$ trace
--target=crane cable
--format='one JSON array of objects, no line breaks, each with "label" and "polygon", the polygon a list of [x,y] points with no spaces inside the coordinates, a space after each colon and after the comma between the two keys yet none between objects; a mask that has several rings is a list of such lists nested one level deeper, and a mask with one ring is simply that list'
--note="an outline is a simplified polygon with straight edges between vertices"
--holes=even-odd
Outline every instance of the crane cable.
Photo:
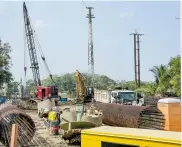
[{"label": "crane cable", "polygon": [[26,74],[27,72],[27,58],[26,45],[26,34],[25,29],[23,26],[23,30],[24,42],[24,83],[25,89],[27,85],[26,86],[27,80]]},{"label": "crane cable", "polygon": [[[26,78],[27,72],[27,50],[26,45],[27,41],[26,38],[27,40],[25,28],[23,29],[24,35],[24,74],[25,72],[24,77],[24,78],[23,82],[26,89],[27,85],[26,82],[27,84],[27,76]],[[42,72],[43,74],[42,66],[40,62],[40,69]]]},{"label": "crane cable", "polygon": [[82,0],[82,4],[83,3],[85,7],[87,7],[85,2]]},{"label": "crane cable", "polygon": [[48,72],[51,79],[54,83],[55,84],[56,84],[52,76],[51,72],[45,59],[45,57],[41,48],[41,46],[38,40],[37,34],[36,33],[32,22],[29,16],[30,23],[32,27],[32,29],[34,33],[34,38],[37,45],[37,47],[41,55],[41,57],[43,61],[44,65],[46,68],[46,69]]}]

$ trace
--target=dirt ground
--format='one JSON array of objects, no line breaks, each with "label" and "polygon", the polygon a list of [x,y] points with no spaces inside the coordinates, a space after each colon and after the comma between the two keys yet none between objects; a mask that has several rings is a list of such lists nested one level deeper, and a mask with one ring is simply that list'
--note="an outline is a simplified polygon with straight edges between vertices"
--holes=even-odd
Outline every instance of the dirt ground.
[{"label": "dirt ground", "polygon": [[50,135],[49,132],[49,131],[44,124],[44,123],[43,119],[38,117],[36,111],[26,111],[27,114],[34,120],[36,127],[37,130],[34,138],[31,144],[31,146],[44,147],[81,147],[79,146],[71,146],[66,143],[61,137],[61,135],[55,136]]}]

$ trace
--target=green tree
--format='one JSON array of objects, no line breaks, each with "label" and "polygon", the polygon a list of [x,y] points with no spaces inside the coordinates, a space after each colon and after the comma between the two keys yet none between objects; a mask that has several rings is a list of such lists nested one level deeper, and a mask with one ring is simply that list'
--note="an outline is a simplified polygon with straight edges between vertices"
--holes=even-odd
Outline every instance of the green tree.
[{"label": "green tree", "polygon": [[160,64],[162,65],[158,66],[154,66],[152,69],[148,70],[150,71],[154,74],[156,87],[156,91],[157,93],[162,95],[163,97],[164,95],[167,91],[169,87],[169,82],[170,76],[168,72],[168,67],[165,65]]},{"label": "green tree", "polygon": [[9,82],[7,86],[6,95],[9,97],[15,97],[19,95],[20,93],[19,94],[19,89],[20,83],[15,81],[10,81],[12,82]]},{"label": "green tree", "polygon": [[96,75],[95,78],[95,88],[99,89],[108,90],[110,88],[111,89],[116,86],[116,82],[110,78],[104,75]]},{"label": "green tree", "polygon": [[150,96],[154,96],[156,92],[156,83],[154,82],[147,82],[143,83],[143,85],[139,88],[138,88],[134,91],[139,92],[143,92],[146,97]]},{"label": "green tree", "polygon": [[128,88],[130,90],[135,90],[136,88],[135,81],[124,81],[124,80],[120,82],[118,86],[119,86],[123,89]]},{"label": "green tree", "polygon": [[36,87],[32,79],[29,79],[28,81],[27,79],[26,86],[25,88],[27,88],[23,90],[26,90],[29,94],[33,94],[36,90]]},{"label": "green tree", "polygon": [[9,44],[10,43],[2,43],[2,41],[0,38],[0,88],[2,89],[4,84],[7,84],[12,81],[12,75],[10,71],[10,68],[12,64],[11,63],[11,59],[10,54],[11,50],[12,52],[11,47]]},{"label": "green tree", "polygon": [[174,91],[178,97],[179,96],[181,95],[181,70],[180,72],[181,67],[180,56],[176,56],[178,57],[171,58],[171,59],[168,64],[169,66],[170,81],[169,82],[171,86],[172,91]]},{"label": "green tree", "polygon": [[[106,90],[109,89],[114,89],[117,87],[126,88],[126,87],[131,90],[142,91],[146,95],[154,96],[156,94],[160,94],[164,96],[166,92],[171,91],[175,92],[179,97],[180,95],[180,83],[181,85],[180,78],[180,67],[181,65],[180,60],[180,56],[176,56],[178,57],[171,58],[171,59],[167,65],[154,66],[154,67],[148,71],[151,71],[154,75],[155,80],[153,82],[149,82],[141,81],[141,87],[137,89],[136,88],[135,81],[115,81],[105,75],[101,75],[95,74],[95,88],[100,89]],[[65,92],[69,94],[75,93],[75,78],[74,73],[69,73],[59,76],[53,76],[53,78],[61,93]],[[82,73],[86,80],[86,85],[89,86],[91,85],[91,75],[86,73]],[[45,78],[47,79],[42,80],[42,85],[46,86],[54,84],[50,78]],[[30,91],[35,91],[35,87],[32,80],[28,80],[30,81],[27,81],[27,87],[28,85]]]}]

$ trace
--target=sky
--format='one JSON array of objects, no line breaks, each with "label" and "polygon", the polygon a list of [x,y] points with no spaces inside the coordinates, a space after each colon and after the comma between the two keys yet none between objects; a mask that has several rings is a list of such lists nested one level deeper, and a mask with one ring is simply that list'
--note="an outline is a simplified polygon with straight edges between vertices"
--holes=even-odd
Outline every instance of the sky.
[{"label": "sky", "polygon": [[[144,81],[153,81],[153,74],[149,71],[154,65],[167,64],[170,58],[180,54],[180,21],[175,17],[180,17],[180,2],[155,2],[157,1],[149,2],[142,1],[140,2],[108,2],[94,1],[92,2],[85,2],[87,6],[95,7],[92,11],[95,17],[93,20],[93,41],[95,68],[95,74],[103,74],[115,80],[134,80],[134,61],[133,40],[133,36],[129,35],[137,29],[138,32],[144,34],[144,35],[140,37],[141,80]],[[26,5],[40,44],[46,58],[49,67],[53,75],[62,75],[62,74],[75,72],[77,69],[81,72],[88,72],[88,20],[86,17],[88,11],[82,1],[68,2],[61,1],[53,2],[45,2],[27,1]],[[11,70],[16,80],[19,80],[24,77],[24,50],[27,50],[27,78],[32,78],[32,73],[30,66],[27,44],[25,45],[23,13],[23,2],[4,2],[0,1],[0,16],[1,20],[0,27],[0,37],[4,43],[9,42],[13,50],[11,54],[13,66],[12,66]],[[40,58],[40,53],[37,49],[37,52],[39,59],[41,78],[47,77],[48,75]]]}]

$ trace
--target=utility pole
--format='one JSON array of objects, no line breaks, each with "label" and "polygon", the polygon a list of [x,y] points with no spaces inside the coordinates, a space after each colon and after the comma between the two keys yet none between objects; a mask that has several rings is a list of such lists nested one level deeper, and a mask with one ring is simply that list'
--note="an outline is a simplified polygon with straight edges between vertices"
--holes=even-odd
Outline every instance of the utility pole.
[{"label": "utility pole", "polygon": [[143,34],[136,33],[138,32],[136,30],[135,33],[133,33],[129,34],[134,36],[134,66],[135,78],[135,82],[136,88],[139,88],[140,86],[140,80],[141,82],[140,77],[140,36],[145,35]]},{"label": "utility pole", "polygon": [[93,48],[93,44],[92,29],[92,18],[95,18],[93,14],[92,16],[92,11],[93,7],[86,7],[88,10],[89,11],[86,17],[87,19],[88,17],[88,74],[91,74],[91,86],[94,87],[94,57]]}]

